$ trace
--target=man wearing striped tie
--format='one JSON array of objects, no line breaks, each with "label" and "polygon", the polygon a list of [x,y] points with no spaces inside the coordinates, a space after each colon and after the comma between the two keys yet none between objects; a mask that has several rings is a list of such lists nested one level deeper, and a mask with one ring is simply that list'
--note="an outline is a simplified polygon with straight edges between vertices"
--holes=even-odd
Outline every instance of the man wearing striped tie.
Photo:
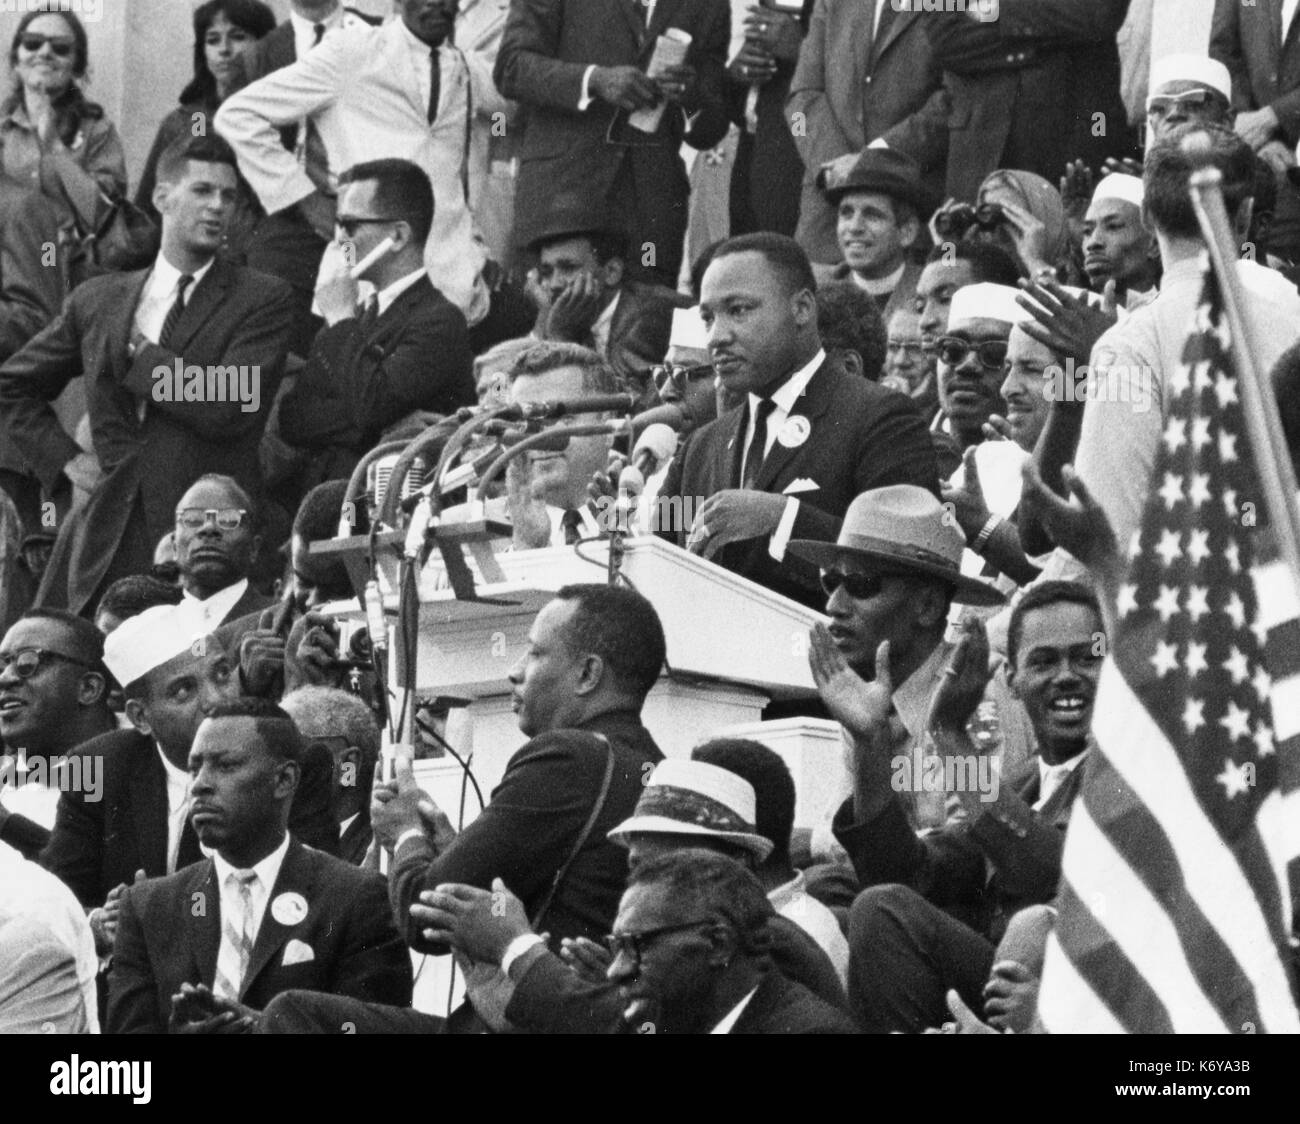
[{"label": "man wearing striped tie", "polygon": [[123,895],[117,944],[110,976],[108,1032],[241,1033],[252,1029],[261,1008],[282,991],[298,987],[392,1005],[410,1004],[412,985],[411,961],[388,908],[384,879],[301,844],[288,831],[289,812],[304,751],[302,739],[287,713],[264,700],[242,699],[215,706],[201,727],[190,754],[191,822],[208,857],[170,876],[138,883]]}]

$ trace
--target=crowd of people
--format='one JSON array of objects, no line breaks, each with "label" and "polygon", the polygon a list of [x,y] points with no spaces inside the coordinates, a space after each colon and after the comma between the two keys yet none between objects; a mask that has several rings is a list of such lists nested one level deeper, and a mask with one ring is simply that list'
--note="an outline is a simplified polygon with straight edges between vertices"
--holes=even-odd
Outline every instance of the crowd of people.
[{"label": "crowd of people", "polygon": [[[929,6],[884,0],[808,0],[731,9],[725,0],[397,0],[383,21],[330,0],[293,0],[282,24],[261,0],[207,0],[194,10],[193,77],[160,125],[132,197],[118,130],[84,90],[91,44],[75,12],[55,0],[22,16],[8,56],[14,82],[0,120],[0,1029],[172,1033],[1022,1033],[1041,1028],[1037,998],[1061,884],[1063,843],[1096,744],[1091,724],[1106,647],[1125,611],[1117,580],[1142,521],[1161,444],[1188,437],[1167,418],[1200,299],[1205,243],[1188,191],[1199,166],[1219,172],[1252,342],[1271,376],[1291,458],[1300,465],[1300,24],[1293,3],[1219,1],[1207,51],[1158,58],[1135,105],[1117,44],[1129,0],[1026,0]],[[478,816],[462,827],[417,784],[410,755],[378,769],[387,703],[367,646],[349,645],[324,607],[363,596],[343,562],[312,545],[375,529],[380,496],[356,486],[378,459],[476,409],[624,394],[633,436],[583,433],[516,457],[488,503],[502,552],[562,548],[610,537],[612,499],[638,478],[634,533],[654,535],[822,615],[806,639],[815,695],[770,710],[838,724],[837,799],[801,813],[788,761],[759,739],[705,730],[689,759],[666,758],[642,712],[671,660],[652,589],[567,584],[537,615],[509,686],[523,744]],[[453,957],[467,997],[453,1012],[412,1007],[417,957]],[[702,219],[682,152],[731,161],[725,225]],[[446,518],[475,515],[465,486],[443,498]]]}]

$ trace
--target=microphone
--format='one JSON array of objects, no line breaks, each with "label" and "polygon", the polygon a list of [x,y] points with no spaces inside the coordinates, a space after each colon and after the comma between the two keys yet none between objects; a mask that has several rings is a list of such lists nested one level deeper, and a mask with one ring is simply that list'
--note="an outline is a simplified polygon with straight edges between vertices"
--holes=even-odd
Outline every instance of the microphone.
[{"label": "microphone", "polygon": [[693,413],[682,403],[669,403],[651,409],[634,416],[631,420],[633,434],[639,434],[650,426],[662,424],[675,431],[682,432],[690,432],[698,423]]},{"label": "microphone", "polygon": [[637,441],[632,453],[630,466],[643,476],[652,475],[660,470],[675,454],[678,443],[678,436],[668,424],[657,422],[646,427]]},{"label": "microphone", "polygon": [[576,414],[593,413],[608,413],[631,414],[637,403],[636,396],[626,393],[621,394],[584,396],[579,398],[549,401],[517,403],[501,416],[515,420],[531,420],[554,419]]}]

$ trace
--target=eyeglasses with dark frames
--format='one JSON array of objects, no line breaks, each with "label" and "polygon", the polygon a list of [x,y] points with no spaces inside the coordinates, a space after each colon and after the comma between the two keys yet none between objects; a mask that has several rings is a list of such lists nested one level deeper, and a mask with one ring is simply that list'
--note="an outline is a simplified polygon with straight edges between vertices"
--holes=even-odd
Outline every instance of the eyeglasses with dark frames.
[{"label": "eyeglasses with dark frames", "polygon": [[356,216],[349,216],[339,215],[335,221],[335,226],[349,239],[354,238],[358,227],[364,225],[379,225],[403,221],[395,218]]},{"label": "eyeglasses with dark frames", "polygon": [[15,673],[21,679],[29,679],[50,660],[59,660],[93,670],[97,670],[97,665],[59,652],[41,648],[24,648],[12,653],[0,652],[0,674],[12,667]]},{"label": "eyeglasses with dark frames", "polygon": [[870,574],[848,573],[833,569],[821,571],[820,580],[821,586],[827,597],[831,597],[842,585],[851,598],[858,600],[868,600],[879,595],[887,579],[909,575],[894,571],[887,571]]},{"label": "eyeglasses with dark frames", "polygon": [[670,934],[720,924],[716,920],[702,919],[683,923],[644,930],[632,933],[612,934],[604,939],[613,960],[617,960],[621,953],[626,953],[632,961],[634,966],[639,966],[647,946],[662,937]]},{"label": "eyeglasses with dark frames", "polygon": [[179,526],[189,530],[198,530],[205,526],[210,519],[214,520],[218,530],[229,531],[237,530],[248,516],[248,511],[243,509],[206,509],[191,508],[177,510],[176,521]]},{"label": "eyeglasses with dark frames", "polygon": [[686,385],[695,379],[714,375],[713,364],[702,364],[690,366],[683,366],[675,364],[663,364],[651,367],[651,375],[655,386],[661,393],[670,384],[676,387],[680,393],[684,393]]},{"label": "eyeglasses with dark frames", "polygon": [[982,367],[987,370],[994,371],[1002,370],[1005,364],[1008,347],[1007,340],[996,339],[975,343],[955,336],[946,336],[937,340],[935,346],[936,352],[941,361],[951,367],[960,366],[971,352],[975,352]]},{"label": "eyeglasses with dark frames", "polygon": [[69,58],[75,53],[75,41],[69,38],[49,36],[31,32],[27,32],[20,38],[20,44],[23,49],[34,53],[39,51],[48,43],[53,54],[60,58]]}]

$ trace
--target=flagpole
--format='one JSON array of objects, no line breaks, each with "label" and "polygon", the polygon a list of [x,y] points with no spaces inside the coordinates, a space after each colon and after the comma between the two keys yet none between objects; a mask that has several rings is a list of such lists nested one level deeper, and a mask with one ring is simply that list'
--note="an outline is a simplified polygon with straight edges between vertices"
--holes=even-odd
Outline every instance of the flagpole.
[{"label": "flagpole", "polygon": [[[1191,199],[1221,291],[1239,369],[1244,419],[1249,434],[1270,522],[1277,531],[1276,540],[1300,597],[1300,508],[1296,503],[1297,485],[1267,370],[1263,369],[1244,319],[1245,296],[1237,269],[1236,241],[1229,221],[1221,190],[1222,175],[1215,167],[1203,166],[1191,175]],[[1184,151],[1195,158],[1208,151],[1199,134],[1184,142]]]}]

